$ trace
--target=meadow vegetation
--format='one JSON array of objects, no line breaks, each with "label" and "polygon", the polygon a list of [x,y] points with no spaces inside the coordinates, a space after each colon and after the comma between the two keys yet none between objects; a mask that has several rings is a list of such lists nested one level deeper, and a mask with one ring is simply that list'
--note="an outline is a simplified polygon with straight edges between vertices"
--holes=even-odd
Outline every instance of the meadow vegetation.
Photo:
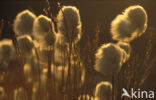
[{"label": "meadow vegetation", "polygon": [[[59,12],[58,12],[57,16],[53,16],[52,9],[49,5],[50,2],[47,2],[48,6],[48,9],[44,9],[45,14],[37,15],[29,10],[20,11],[15,18],[13,25],[13,30],[15,34],[13,40],[3,39],[0,43],[0,100],[121,100],[122,89],[123,88],[129,90],[132,88],[137,88],[141,86],[147,78],[150,72],[151,67],[155,64],[155,56],[151,57],[152,47],[154,39],[152,37],[152,33],[146,32],[148,19],[147,14],[144,8],[138,5],[131,6],[127,8],[120,14],[116,16],[110,25],[110,34],[115,42],[109,43],[105,43],[100,46],[98,45],[100,27],[97,27],[97,31],[94,36],[87,36],[88,42],[85,42],[85,47],[82,47],[80,42],[83,35],[83,29],[82,31],[83,21],[82,23],[79,9],[74,6],[63,6],[58,3]],[[136,53],[130,43],[140,38],[147,33],[149,38],[147,48],[144,53],[144,57]],[[142,67],[145,70],[140,74],[137,73]],[[124,97],[122,100],[129,100],[129,98]]]}]

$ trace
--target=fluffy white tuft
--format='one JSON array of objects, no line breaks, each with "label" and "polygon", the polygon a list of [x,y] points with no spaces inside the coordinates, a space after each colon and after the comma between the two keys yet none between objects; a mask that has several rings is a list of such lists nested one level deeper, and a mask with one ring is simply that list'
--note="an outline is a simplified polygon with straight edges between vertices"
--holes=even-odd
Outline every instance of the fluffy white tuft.
[{"label": "fluffy white tuft", "polygon": [[137,37],[142,35],[145,31],[147,27],[147,16],[146,12],[143,7],[139,6],[131,6],[127,8],[123,13],[123,14],[118,15],[111,23],[111,31],[110,29],[112,36],[112,38],[115,40],[121,41],[125,41],[127,42],[131,41]]},{"label": "fluffy white tuft", "polygon": [[42,36],[52,31],[52,24],[51,26],[52,22],[51,19],[46,16],[42,15],[41,15],[37,17],[34,22],[33,27],[33,31],[34,35],[41,36]]},{"label": "fluffy white tuft", "polygon": [[124,15],[127,15],[130,19],[133,24],[137,27],[138,35],[139,36],[141,36],[145,31],[147,27],[147,14],[144,8],[138,5],[134,6],[131,6],[126,9],[124,13],[126,14]]},{"label": "fluffy white tuft", "polygon": [[82,34],[81,29],[81,21],[79,11],[76,7],[72,6],[63,6],[62,10],[59,11],[57,18],[58,22],[57,27],[58,25],[58,31],[65,36],[66,41],[69,42],[69,41],[72,42],[76,42],[80,39]]},{"label": "fluffy white tuft", "polygon": [[127,60],[125,60],[126,58],[126,52],[118,46],[114,44],[110,43],[106,44],[105,44],[100,47],[95,55],[96,60],[95,61],[94,69],[98,72],[99,72],[105,75],[111,75],[116,72],[119,72],[123,63]]},{"label": "fluffy white tuft", "polygon": [[123,41],[130,41],[134,39],[137,35],[135,24],[134,26],[130,21],[127,16],[121,15],[119,15],[112,21],[111,26],[111,31],[112,37],[114,40]]},{"label": "fluffy white tuft", "polygon": [[43,44],[43,45],[47,45],[54,44],[55,38],[54,24],[53,23],[50,18],[47,17],[43,15],[41,15],[37,17],[34,22],[33,27],[33,34],[36,39],[40,41],[39,42]]},{"label": "fluffy white tuft", "polygon": [[30,36],[26,35],[22,36],[21,36],[17,38],[18,43],[19,47],[20,50],[23,57],[31,57],[33,53],[32,51],[34,47],[34,44]]},{"label": "fluffy white tuft", "polygon": [[16,55],[15,48],[14,48],[11,40],[6,40],[8,39],[0,41],[0,62],[7,62],[7,63],[12,60],[16,58]]},{"label": "fluffy white tuft", "polygon": [[111,99],[112,97],[112,84],[108,82],[104,81],[99,83],[98,83],[95,90],[95,95],[94,93],[95,99],[93,100],[113,100]]},{"label": "fluffy white tuft", "polygon": [[18,35],[28,34],[32,34],[32,31],[33,23],[36,17],[36,15],[32,13],[32,12],[28,10],[25,10],[21,12],[17,14],[17,15],[14,21],[13,28],[14,32]]}]

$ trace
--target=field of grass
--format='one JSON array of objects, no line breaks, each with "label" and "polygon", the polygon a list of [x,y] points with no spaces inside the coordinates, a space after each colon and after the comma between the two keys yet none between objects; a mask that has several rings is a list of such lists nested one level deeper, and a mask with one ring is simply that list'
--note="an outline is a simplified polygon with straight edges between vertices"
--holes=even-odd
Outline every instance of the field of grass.
[{"label": "field of grass", "polygon": [[[102,92],[101,95],[109,96],[105,98],[108,100],[134,100],[126,97],[121,99],[122,92],[122,88],[126,88],[130,93],[130,89],[133,88],[137,90],[139,88],[143,90],[151,90],[156,92],[155,67],[156,63],[156,34],[155,36],[156,28],[156,23],[154,9],[155,5],[152,0],[148,1],[121,0],[117,1],[117,0],[110,1],[108,0],[104,1],[100,0],[96,1],[92,0],[90,1],[86,0],[70,1],[60,1],[62,5],[54,7],[55,3],[50,0],[49,2],[43,1],[29,1],[27,2],[23,1],[19,2],[2,1],[0,4],[1,8],[0,21],[1,19],[0,29],[2,32],[0,35],[0,51],[2,46],[1,42],[7,38],[13,41],[14,53],[16,57],[7,63],[7,65],[5,61],[0,61],[0,95],[0,100],[94,100],[104,100],[102,99],[95,99],[96,91],[96,86],[101,82],[105,81],[109,82],[112,86],[110,94],[103,94],[106,92]],[[58,11],[63,12],[62,8],[64,5],[68,5],[75,6],[79,9],[82,26],[82,35],[80,39],[76,44],[73,40],[73,36],[70,36],[70,30],[66,30],[67,35],[69,35],[65,41],[64,38],[66,37],[60,38],[62,44],[55,44],[57,43],[55,39],[51,41],[48,45],[44,43],[43,44],[32,35],[31,37],[34,44],[32,51],[33,52],[31,56],[28,54],[23,53],[24,49],[29,49],[26,45],[21,49],[20,44],[18,37],[20,35],[13,31],[13,26],[14,20],[17,14],[18,13],[25,9],[28,9],[37,15],[43,14],[54,20],[55,22],[54,28],[59,32],[55,25],[60,21],[56,20]],[[140,5],[144,7],[147,12],[148,18],[148,25],[147,29],[144,34],[140,37],[135,39],[129,43],[131,47],[131,52],[130,57],[127,61],[123,63],[120,71],[116,73],[112,73],[111,75],[106,75],[102,73],[95,70],[94,67],[96,63],[96,55],[97,51],[103,44],[112,43],[116,45],[117,41],[112,39],[110,32],[110,25],[112,20],[126,8],[132,5]],[[108,91],[110,87],[106,85],[106,87],[102,87]],[[47,42],[49,38],[52,39],[50,36],[43,41]],[[42,50],[43,46],[46,52],[42,54]],[[56,53],[58,48],[62,53]],[[13,9],[7,10],[9,5]],[[7,54],[11,52],[7,51],[5,52],[6,56]],[[27,60],[31,67],[27,66]],[[79,97],[85,95],[84,99]],[[0,52],[0,60],[1,60],[2,55]],[[66,25],[66,21],[64,27],[69,28]],[[2,19],[5,19],[3,24]],[[54,14],[51,16],[50,14]],[[35,44],[37,41],[37,45]],[[49,24],[53,25],[52,23]]]}]

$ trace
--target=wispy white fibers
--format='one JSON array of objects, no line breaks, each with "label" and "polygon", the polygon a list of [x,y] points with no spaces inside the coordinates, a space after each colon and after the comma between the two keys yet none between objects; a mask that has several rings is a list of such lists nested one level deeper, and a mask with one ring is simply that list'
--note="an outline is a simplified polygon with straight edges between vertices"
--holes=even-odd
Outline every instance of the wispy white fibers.
[{"label": "wispy white fibers", "polygon": [[13,28],[14,32],[18,35],[28,34],[32,34],[32,31],[33,23],[36,17],[36,15],[32,13],[32,12],[28,10],[25,10],[21,12],[17,14],[17,15],[14,21]]},{"label": "wispy white fibers", "polygon": [[20,50],[23,57],[31,57],[33,53],[32,51],[34,47],[34,44],[30,36],[26,35],[22,36],[21,36],[17,38],[18,43],[19,47]]},{"label": "wispy white fibers", "polygon": [[103,44],[97,51],[95,55],[95,60],[96,58],[94,68],[97,72],[103,73],[101,74],[105,75],[111,75],[116,72],[119,72],[123,63],[125,62],[126,56],[126,52],[118,46],[114,44],[110,43],[106,44]]},{"label": "wispy white fibers", "polygon": [[95,99],[91,96],[87,94],[82,94],[84,95],[80,95],[78,98],[78,100],[93,100]]},{"label": "wispy white fibers", "polygon": [[145,31],[147,27],[147,14],[144,8],[138,5],[134,5],[136,6],[131,6],[126,9],[125,11],[125,15],[127,15],[131,21],[137,28],[138,36],[141,36]]},{"label": "wispy white fibers", "polygon": [[111,26],[111,31],[112,37],[114,40],[123,41],[130,41],[134,39],[137,35],[136,28],[136,26],[132,24],[127,16],[123,15],[119,15],[112,21]]},{"label": "wispy white fibers", "polygon": [[95,99],[93,100],[112,100],[112,84],[108,82],[104,81],[99,83],[98,83],[95,90],[95,95],[94,93]]},{"label": "wispy white fibers", "polygon": [[76,42],[80,39],[82,34],[81,29],[81,21],[79,11],[76,7],[72,6],[63,6],[63,7],[59,12],[57,18],[58,22],[57,24],[59,33],[63,34],[64,35],[67,42],[71,41],[72,42]]},{"label": "wispy white fibers", "polygon": [[14,90],[14,100],[28,100],[28,97],[26,91],[21,87]]},{"label": "wispy white fibers", "polygon": [[7,63],[12,60],[16,58],[16,55],[15,48],[14,48],[11,40],[6,40],[8,39],[0,41],[0,62],[6,62]]},{"label": "wispy white fibers", "polygon": [[55,40],[55,34],[54,25],[50,18],[47,17],[43,15],[41,15],[37,17],[34,22],[33,27],[33,34],[36,39],[40,41],[39,42],[43,44],[43,45],[47,45],[54,44]]},{"label": "wispy white fibers", "polygon": [[112,38],[115,40],[122,41],[126,41],[128,42],[136,38],[137,37],[141,36],[145,31],[147,27],[147,16],[146,12],[144,8],[138,5],[134,6],[131,6],[126,9],[125,10],[122,14],[117,15],[117,16],[111,23],[111,30]]},{"label": "wispy white fibers", "polygon": [[43,36],[49,32],[53,31],[52,30],[52,26],[51,23],[52,23],[50,18],[46,17],[48,16],[41,15],[37,17],[34,22],[33,31],[34,35],[39,36]]}]

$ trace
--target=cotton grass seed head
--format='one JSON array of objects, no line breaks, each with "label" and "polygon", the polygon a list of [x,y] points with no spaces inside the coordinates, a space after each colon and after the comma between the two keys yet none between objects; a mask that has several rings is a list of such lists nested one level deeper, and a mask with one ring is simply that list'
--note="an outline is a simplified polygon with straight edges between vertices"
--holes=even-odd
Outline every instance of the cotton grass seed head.
[{"label": "cotton grass seed head", "polygon": [[146,12],[143,7],[139,6],[131,6],[126,9],[125,10],[122,14],[117,15],[117,16],[111,23],[111,31],[110,29],[112,37],[115,40],[129,42],[136,38],[137,37],[141,36],[145,31],[147,27],[147,16]]},{"label": "cotton grass seed head", "polygon": [[72,43],[76,42],[75,43],[80,39],[82,34],[81,29],[81,21],[79,11],[76,7],[72,6],[63,6],[63,7],[59,12],[57,17],[58,23],[57,22],[58,30],[59,32],[64,35],[66,40],[68,41],[66,42],[74,42]]},{"label": "cotton grass seed head", "polygon": [[126,14],[124,15],[127,15],[130,19],[133,24],[137,27],[138,35],[139,36],[143,35],[141,34],[144,33],[147,27],[147,14],[144,8],[138,5],[134,5],[136,6],[131,6],[126,9],[124,13]]},{"label": "cotton grass seed head", "polygon": [[95,60],[96,58],[94,68],[97,72],[103,73],[101,74],[105,75],[111,75],[116,72],[119,72],[123,63],[124,62],[126,58],[125,51],[118,46],[114,44],[110,43],[106,44],[105,44],[100,47],[97,51],[95,55]]},{"label": "cotton grass seed head", "polygon": [[43,45],[47,45],[54,44],[55,38],[55,34],[54,25],[50,18],[46,17],[48,16],[41,15],[37,17],[34,22],[33,27],[33,34],[36,39],[40,41],[39,42],[43,44]]},{"label": "cotton grass seed head", "polygon": [[16,18],[15,19],[13,24],[13,28],[14,32],[18,35],[31,34],[32,34],[32,31],[33,23],[36,17],[36,15],[32,13],[32,12],[28,10],[25,10],[17,14]]},{"label": "cotton grass seed head", "polygon": [[42,15],[41,15],[37,17],[34,22],[33,27],[33,31],[34,35],[39,36],[43,36],[48,33],[52,31],[52,24],[51,26],[52,22],[51,19],[46,16]]},{"label": "cotton grass seed head", "polygon": [[95,95],[95,100],[113,100],[111,99],[112,97],[112,84],[108,82],[104,81],[99,83],[98,83],[96,87],[94,97]]},{"label": "cotton grass seed head", "polygon": [[26,35],[22,36],[21,36],[17,38],[18,43],[19,47],[20,50],[22,55],[26,57],[28,57],[32,56],[33,52],[32,51],[34,47],[34,44],[30,36]]},{"label": "cotton grass seed head", "polygon": [[16,58],[16,54],[15,49],[13,46],[12,41],[10,40],[5,39],[5,40],[0,41],[0,61],[4,62],[8,62]]},{"label": "cotton grass seed head", "polygon": [[136,27],[136,26],[132,24],[127,16],[121,15],[119,15],[112,21],[111,26],[111,30],[112,38],[115,40],[128,42],[132,40],[137,36]]}]

